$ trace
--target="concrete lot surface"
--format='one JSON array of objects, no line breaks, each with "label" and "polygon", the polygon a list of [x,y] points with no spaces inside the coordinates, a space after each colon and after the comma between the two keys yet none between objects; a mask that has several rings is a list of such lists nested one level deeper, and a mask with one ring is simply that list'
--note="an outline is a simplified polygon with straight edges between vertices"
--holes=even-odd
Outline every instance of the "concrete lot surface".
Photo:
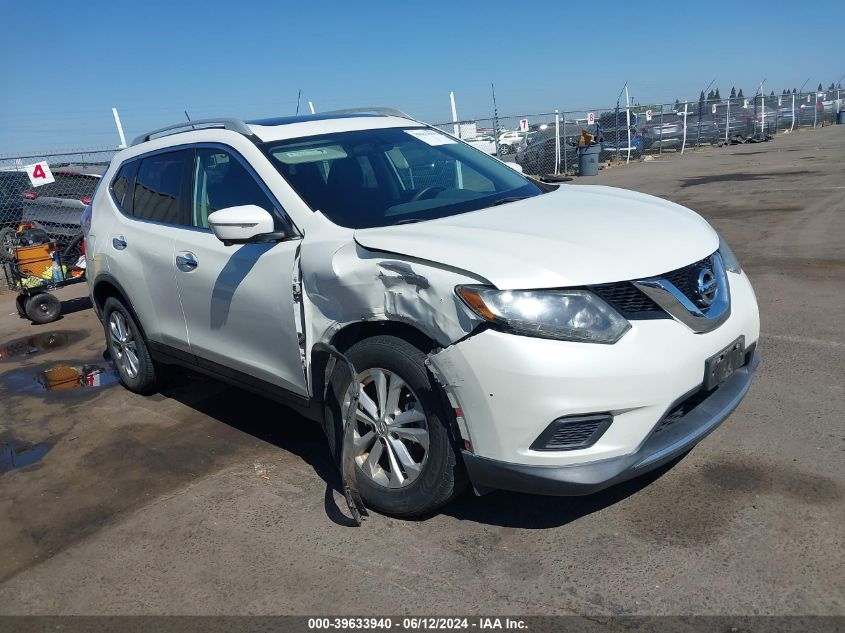
[{"label": "concrete lot surface", "polygon": [[[0,473],[0,613],[5,614],[551,614],[845,614],[845,327],[845,125],[783,136],[770,143],[704,151],[604,171],[589,183],[621,186],[663,196],[699,211],[727,238],[752,278],[762,311],[761,369],[748,397],[728,421],[675,466],[591,497],[567,499],[496,493],[481,498],[465,495],[428,520],[402,521],[375,515],[359,529],[350,527],[320,430],[276,404],[204,378],[180,374],[164,392],[144,398],[110,385],[102,331],[80,285],[60,292],[70,313],[56,323],[37,327],[16,317],[11,294],[0,294],[0,348],[13,357],[0,359],[0,464],[30,464]],[[46,392],[36,388],[39,372],[61,364],[105,367],[98,387]],[[9,347],[8,342],[37,335],[38,339]],[[26,357],[13,354],[33,347],[43,350]]]}]

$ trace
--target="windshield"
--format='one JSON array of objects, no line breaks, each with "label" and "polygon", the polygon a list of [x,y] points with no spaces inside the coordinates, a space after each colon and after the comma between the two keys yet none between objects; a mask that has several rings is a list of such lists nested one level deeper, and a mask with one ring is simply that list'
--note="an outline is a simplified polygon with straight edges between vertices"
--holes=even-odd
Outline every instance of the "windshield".
[{"label": "windshield", "polygon": [[346,132],[267,143],[262,146],[273,164],[312,209],[321,211],[336,224],[350,228],[366,228],[429,220],[463,213],[542,193],[540,188],[514,170],[481,152],[431,128],[384,128],[371,130]]}]

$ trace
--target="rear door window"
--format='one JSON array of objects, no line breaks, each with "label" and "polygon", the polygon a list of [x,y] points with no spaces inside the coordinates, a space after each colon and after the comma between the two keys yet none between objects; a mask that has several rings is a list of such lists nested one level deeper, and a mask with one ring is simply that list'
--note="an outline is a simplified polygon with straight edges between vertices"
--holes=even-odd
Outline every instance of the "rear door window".
[{"label": "rear door window", "polygon": [[183,223],[181,217],[183,187],[185,180],[185,167],[189,154],[185,150],[156,154],[142,159],[138,169],[133,198],[133,216],[140,219],[175,225]]},{"label": "rear door window", "polygon": [[128,191],[132,173],[136,166],[137,161],[130,161],[122,165],[111,184],[111,190],[115,200],[121,208],[125,208],[126,204],[126,192]]}]

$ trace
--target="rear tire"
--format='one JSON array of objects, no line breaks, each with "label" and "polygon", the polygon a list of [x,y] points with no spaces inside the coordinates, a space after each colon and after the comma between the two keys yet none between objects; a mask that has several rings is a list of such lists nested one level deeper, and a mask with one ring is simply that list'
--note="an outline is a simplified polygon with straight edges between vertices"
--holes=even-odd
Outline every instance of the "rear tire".
[{"label": "rear tire", "polygon": [[158,381],[155,364],[149,352],[149,348],[141,330],[132,314],[119,299],[110,296],[105,302],[103,308],[103,324],[109,353],[118,370],[121,381],[128,390],[143,395],[149,395],[157,390]]},{"label": "rear tire", "polygon": [[0,230],[0,261],[7,260],[13,260],[15,256],[15,240],[16,232],[12,227],[7,227]]},{"label": "rear tire", "polygon": [[43,292],[30,297],[25,304],[25,309],[26,315],[33,323],[40,324],[44,324],[52,322],[58,319],[61,313],[61,301],[51,293],[47,292]]},{"label": "rear tire", "polygon": [[26,312],[26,304],[28,300],[28,296],[21,294],[16,297],[16,304],[17,312],[20,318],[24,319],[28,318]]},{"label": "rear tire", "polygon": [[[414,517],[427,514],[441,507],[462,491],[466,484],[466,477],[458,452],[455,425],[451,423],[444,396],[424,364],[426,356],[421,350],[404,340],[393,336],[379,335],[357,342],[345,352],[355,368],[362,383],[370,379],[360,377],[381,372],[389,377],[388,391],[396,376],[406,389],[399,402],[398,410],[405,413],[421,412],[426,419],[404,427],[397,421],[402,413],[387,416],[396,420],[393,427],[389,421],[383,436],[376,437],[367,453],[356,453],[356,469],[358,489],[366,505],[382,513],[400,517]],[[372,475],[373,468],[366,458],[375,451],[380,451],[384,469],[376,464],[377,478]],[[412,433],[419,435],[424,428],[427,432],[426,448],[410,439]],[[394,464],[408,481],[395,485],[393,477]],[[365,423],[356,421],[359,439],[370,429]],[[411,466],[420,470],[413,477],[406,467],[409,458],[420,463]],[[373,384],[369,383],[368,389],[373,392]],[[347,393],[347,386],[338,392]],[[403,400],[410,403],[402,407]],[[388,411],[390,404],[383,408]]]}]

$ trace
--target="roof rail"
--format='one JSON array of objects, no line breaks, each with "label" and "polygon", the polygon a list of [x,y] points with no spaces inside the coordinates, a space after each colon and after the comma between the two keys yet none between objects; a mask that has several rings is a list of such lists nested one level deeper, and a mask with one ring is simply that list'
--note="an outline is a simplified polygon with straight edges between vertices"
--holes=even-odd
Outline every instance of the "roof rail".
[{"label": "roof rail", "polygon": [[160,128],[136,137],[132,142],[132,146],[151,140],[152,137],[167,132],[174,134],[178,131],[188,131],[197,129],[220,128],[237,132],[251,138],[254,138],[254,134],[250,128],[242,120],[234,118],[219,118],[215,119],[204,119],[189,121]]},{"label": "roof rail", "polygon": [[385,107],[357,107],[355,108],[350,108],[321,112],[318,114],[375,114],[385,116],[394,116],[414,120],[411,116],[397,109]]}]

